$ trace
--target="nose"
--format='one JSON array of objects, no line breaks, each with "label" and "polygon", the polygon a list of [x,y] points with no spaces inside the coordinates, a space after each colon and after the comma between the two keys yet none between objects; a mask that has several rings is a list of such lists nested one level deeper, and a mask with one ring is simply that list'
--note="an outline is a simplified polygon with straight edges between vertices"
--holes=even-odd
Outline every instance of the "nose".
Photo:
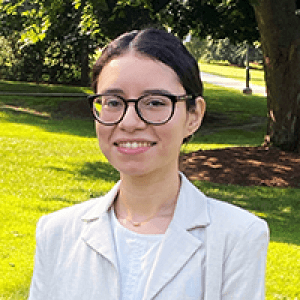
[{"label": "nose", "polygon": [[120,128],[129,132],[132,132],[136,130],[143,129],[148,125],[141,119],[137,113],[134,103],[128,103],[128,106],[124,116],[122,120],[119,124],[119,128]]}]

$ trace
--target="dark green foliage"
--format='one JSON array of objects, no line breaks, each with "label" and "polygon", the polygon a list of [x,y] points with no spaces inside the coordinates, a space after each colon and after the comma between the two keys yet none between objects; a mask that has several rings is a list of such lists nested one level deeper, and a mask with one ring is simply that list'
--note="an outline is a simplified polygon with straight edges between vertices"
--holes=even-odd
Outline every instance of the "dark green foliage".
[{"label": "dark green foliage", "polygon": [[160,15],[162,22],[167,24],[171,28],[173,32],[184,38],[191,30],[194,35],[203,38],[210,36],[214,39],[223,39],[228,37],[232,43],[241,42],[247,40],[253,42],[259,40],[259,34],[253,8],[249,1],[235,0],[231,1],[219,0],[210,0],[206,1],[200,0],[188,0],[186,1],[172,0]]},{"label": "dark green foliage", "polygon": [[129,0],[125,1],[109,0],[56,0],[52,1],[48,0],[16,0],[10,1],[4,0],[0,6],[0,35],[10,39],[13,37],[15,42],[11,44],[11,48],[15,55],[17,62],[13,67],[2,70],[2,76],[9,79],[35,81],[46,81],[56,83],[64,83],[88,85],[89,73],[89,60],[97,47],[103,47],[109,40],[126,31],[152,26],[157,27],[169,27],[177,35],[182,38],[192,30],[195,36],[204,37],[208,35],[218,39],[228,36],[231,41],[238,42],[245,40],[257,40],[258,36],[253,10],[248,1],[231,1],[229,5],[225,0],[204,1],[158,0]]}]

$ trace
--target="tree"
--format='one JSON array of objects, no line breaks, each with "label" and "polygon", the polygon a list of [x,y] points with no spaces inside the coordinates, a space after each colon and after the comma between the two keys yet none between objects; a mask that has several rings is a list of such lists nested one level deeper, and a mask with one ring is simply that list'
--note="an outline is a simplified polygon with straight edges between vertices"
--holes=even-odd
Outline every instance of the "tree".
[{"label": "tree", "polygon": [[[106,39],[101,34],[98,24],[91,13],[91,5],[86,1],[63,1],[33,0],[34,1],[23,0],[5,1],[0,2],[0,34],[8,38],[13,35],[18,36],[21,55],[18,64],[14,66],[15,72],[17,79],[33,80],[40,80],[42,73],[46,79],[52,82],[68,82],[77,83],[79,79],[82,85],[88,85],[89,77],[89,55],[93,54],[96,47],[100,44],[104,45]],[[27,69],[27,64],[31,64],[34,66]],[[101,1],[98,1],[98,6],[101,6]]]},{"label": "tree", "polygon": [[268,108],[268,129],[266,139],[270,144],[289,151],[300,151],[300,0],[218,0],[196,1],[188,0],[184,1],[176,0],[170,2],[162,17],[163,21],[182,37],[190,31],[196,36],[202,37],[210,36],[214,39],[218,39],[228,37],[231,42],[241,42],[245,40],[252,42],[260,39],[265,61],[265,75],[268,94],[267,98]]},{"label": "tree", "polygon": [[190,32],[195,36],[202,38],[209,36],[215,40],[220,39],[229,38],[232,43],[242,42],[246,40],[250,42],[258,41],[259,37],[259,34],[253,8],[247,0],[175,0],[169,1],[168,5],[159,13],[159,18],[162,23],[171,28],[173,32],[182,38]]},{"label": "tree", "polygon": [[265,141],[282,149],[295,152],[300,150],[300,15],[295,14],[297,7],[297,1],[285,0],[260,0],[254,6],[261,38],[261,43],[264,55],[265,65],[265,76],[267,88],[268,118],[268,131]]},{"label": "tree", "polygon": [[22,59],[18,63],[20,78],[25,66],[33,62],[37,68],[26,68],[26,73],[29,80],[41,78],[41,72],[52,82],[62,81],[67,82],[76,82],[76,74],[80,73],[81,85],[87,85],[89,77],[89,59],[97,47],[103,47],[108,40],[115,37],[126,30],[138,29],[157,22],[156,13],[167,4],[168,0],[130,0],[126,1],[110,0],[52,0],[11,0],[13,1],[3,0],[0,3],[0,35],[8,37],[14,34],[18,36],[18,41],[22,43],[23,52],[27,60]]}]

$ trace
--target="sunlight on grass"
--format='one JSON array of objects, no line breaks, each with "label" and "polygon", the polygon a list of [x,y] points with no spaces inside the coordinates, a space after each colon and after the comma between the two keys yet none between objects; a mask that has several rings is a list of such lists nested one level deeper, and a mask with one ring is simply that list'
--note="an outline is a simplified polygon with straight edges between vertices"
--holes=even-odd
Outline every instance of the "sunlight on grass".
[{"label": "sunlight on grass", "polygon": [[256,116],[267,117],[267,102],[266,97],[255,95],[247,95],[243,94],[239,91],[236,91],[231,89],[227,89],[223,87],[205,83],[204,86],[204,98],[206,102],[207,106],[207,112],[211,112],[226,113],[226,115],[232,116],[239,119],[243,119],[252,116]]},{"label": "sunlight on grass", "polygon": [[300,299],[300,291],[299,287],[300,279],[300,247],[295,245],[273,242],[271,242],[269,246],[267,261],[266,287],[267,299]]},{"label": "sunlight on grass", "polygon": [[[8,299],[9,291],[18,291],[20,285],[26,283],[26,291],[28,290],[33,264],[33,259],[35,246],[34,241],[35,226],[37,221],[42,215],[105,193],[112,187],[118,178],[117,172],[108,165],[105,158],[99,151],[96,138],[79,136],[65,132],[63,125],[60,132],[59,121],[45,121],[35,117],[36,123],[42,126],[37,126],[24,124],[26,118],[22,118],[24,123],[9,123],[6,117],[1,123],[0,130],[1,149],[0,172],[0,189],[1,193],[0,212],[1,219],[0,242],[0,268],[1,272],[0,281],[0,294],[3,299]],[[87,121],[81,121],[76,124],[81,126],[81,132],[89,128],[91,136],[93,128]],[[29,124],[33,117],[28,117]]]},{"label": "sunlight on grass", "polygon": [[[205,72],[210,73],[216,75],[232,78],[240,81],[245,82],[246,78],[246,72],[245,68],[242,68],[233,66],[229,66],[214,64],[206,63],[202,61],[199,63],[201,72]],[[264,74],[264,70],[250,69],[250,84],[260,85],[261,86],[265,86]]]}]

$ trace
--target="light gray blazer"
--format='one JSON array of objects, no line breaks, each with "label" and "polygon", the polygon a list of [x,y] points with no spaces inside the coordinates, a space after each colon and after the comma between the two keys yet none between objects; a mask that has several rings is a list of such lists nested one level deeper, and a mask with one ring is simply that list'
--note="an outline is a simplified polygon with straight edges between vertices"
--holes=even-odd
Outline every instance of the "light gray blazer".
[{"label": "light gray blazer", "polygon": [[[266,222],[246,211],[229,204],[206,197],[182,175],[182,183],[174,216],[165,234],[146,286],[144,296],[141,300],[201,300],[264,300],[265,266],[269,234]],[[119,188],[119,182],[107,195],[59,211],[41,218],[37,228],[37,244],[34,269],[29,300],[119,300],[119,279],[116,254],[108,211]],[[190,281],[196,278],[197,272],[202,272],[203,276],[199,285],[199,294],[189,295]],[[200,262],[204,255],[204,264]]]}]

